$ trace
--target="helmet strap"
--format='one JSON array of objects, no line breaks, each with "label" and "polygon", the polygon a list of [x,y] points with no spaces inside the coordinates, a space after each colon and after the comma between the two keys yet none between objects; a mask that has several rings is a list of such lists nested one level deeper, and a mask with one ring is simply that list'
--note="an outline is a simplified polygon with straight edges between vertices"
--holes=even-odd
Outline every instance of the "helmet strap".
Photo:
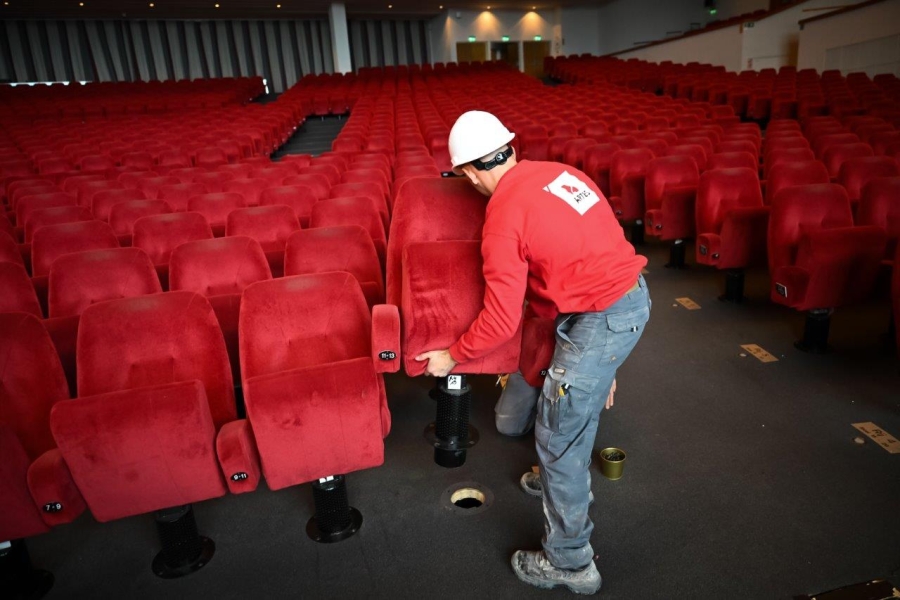
[{"label": "helmet strap", "polygon": [[508,146],[506,150],[502,150],[496,153],[492,159],[488,161],[483,161],[479,159],[476,159],[470,162],[476,170],[483,171],[489,171],[496,167],[496,166],[505,164],[514,154],[514,150],[512,146]]}]

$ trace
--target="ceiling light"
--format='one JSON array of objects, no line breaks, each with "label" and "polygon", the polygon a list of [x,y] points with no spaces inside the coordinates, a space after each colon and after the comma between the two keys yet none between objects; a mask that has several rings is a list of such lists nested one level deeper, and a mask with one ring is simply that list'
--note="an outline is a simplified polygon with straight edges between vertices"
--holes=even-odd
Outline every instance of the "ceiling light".
[{"label": "ceiling light", "polygon": [[283,6],[281,4],[277,4],[276,7],[278,9],[279,9]]},{"label": "ceiling light", "polygon": [[156,7],[155,6],[155,5],[152,1],[150,4],[149,2],[149,7],[152,8]]},{"label": "ceiling light", "polygon": [[391,5],[390,3],[388,6],[389,9],[392,9],[393,7],[392,3]]},{"label": "ceiling light", "polygon": [[217,3],[213,6],[217,9],[220,8],[220,4],[218,3]]},{"label": "ceiling light", "polygon": [[441,10],[443,10],[444,6],[443,8],[443,5],[440,5],[439,8]]},{"label": "ceiling light", "polygon": [[79,2],[79,7],[84,7],[84,2]]}]

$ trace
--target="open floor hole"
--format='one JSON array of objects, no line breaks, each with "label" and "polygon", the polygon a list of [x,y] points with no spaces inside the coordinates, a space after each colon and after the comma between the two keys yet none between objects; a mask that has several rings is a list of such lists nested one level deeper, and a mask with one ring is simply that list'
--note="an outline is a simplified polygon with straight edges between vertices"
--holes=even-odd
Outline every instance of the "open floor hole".
[{"label": "open floor hole", "polygon": [[475,488],[463,488],[458,490],[451,495],[451,502],[457,507],[465,509],[469,509],[481,507],[485,501],[485,495],[479,490]]}]

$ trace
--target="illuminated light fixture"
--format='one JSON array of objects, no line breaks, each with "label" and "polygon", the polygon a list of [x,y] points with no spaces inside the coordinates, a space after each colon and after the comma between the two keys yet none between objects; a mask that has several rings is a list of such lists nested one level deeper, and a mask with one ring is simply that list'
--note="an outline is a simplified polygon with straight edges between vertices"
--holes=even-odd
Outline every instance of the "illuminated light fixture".
[{"label": "illuminated light fixture", "polygon": [[218,3],[217,3],[213,6],[217,9],[220,8],[220,4]]},{"label": "illuminated light fixture", "polygon": [[440,5],[439,8],[441,10],[443,10],[444,6],[443,8],[443,5]]},{"label": "illuminated light fixture", "polygon": [[502,36],[500,41],[507,42],[510,40],[509,36]]},{"label": "illuminated light fixture", "polygon": [[391,5],[390,3],[388,6],[389,9],[392,9],[393,7],[392,3]]},{"label": "illuminated light fixture", "polygon": [[536,10],[536,6],[534,6],[533,5],[532,10]]},{"label": "illuminated light fixture", "polygon": [[277,4],[276,7],[278,9],[279,9],[283,6],[281,4]]},{"label": "illuminated light fixture", "polygon": [[491,6],[487,6],[487,8],[486,6],[487,10],[491,10]]},{"label": "illuminated light fixture", "polygon": [[542,41],[542,36],[540,35],[535,35],[533,39],[535,40],[533,41]]},{"label": "illuminated light fixture", "polygon": [[471,42],[475,42],[476,40],[476,36],[468,36],[468,41]]},{"label": "illuminated light fixture", "polygon": [[717,13],[717,9],[713,8],[714,9],[710,9],[709,12],[710,15],[716,15]]},{"label": "illuminated light fixture", "polygon": [[84,7],[84,2],[79,2],[79,7]]},{"label": "illuminated light fixture", "polygon": [[149,7],[152,8],[156,7],[155,6],[155,4],[151,2],[150,4],[149,2]]}]

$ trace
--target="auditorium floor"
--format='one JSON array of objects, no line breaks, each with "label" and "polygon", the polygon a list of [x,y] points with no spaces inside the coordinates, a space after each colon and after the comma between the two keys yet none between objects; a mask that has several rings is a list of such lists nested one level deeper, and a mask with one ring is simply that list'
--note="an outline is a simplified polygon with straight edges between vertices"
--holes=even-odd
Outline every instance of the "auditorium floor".
[{"label": "auditorium floor", "polygon": [[[808,356],[791,347],[803,324],[802,315],[772,305],[766,298],[766,278],[760,274],[748,278],[746,304],[737,307],[716,301],[722,278],[702,267],[676,273],[662,268],[668,254],[661,245],[644,248],[651,260],[647,277],[654,302],[651,320],[643,340],[620,372],[616,407],[602,416],[597,448],[616,445],[628,452],[623,479],[609,482],[592,465],[594,545],[604,582],[600,597],[623,599],[787,598],[880,577],[900,579],[899,455],[892,455],[871,441],[857,446],[852,423],[871,422],[900,437],[900,379],[896,355],[879,341],[888,324],[887,301],[836,313],[832,329],[832,355]],[[518,490],[518,476],[534,463],[533,438],[504,439],[493,428],[494,378],[476,378],[472,421],[482,436],[461,469],[437,468],[421,432],[435,414],[427,379],[387,378],[394,428],[387,440],[385,466],[348,476],[351,502],[365,517],[359,535],[336,545],[319,545],[306,538],[305,525],[312,513],[311,486],[225,497],[194,506],[201,532],[216,541],[216,556],[203,570],[181,580],[158,580],[149,567],[158,545],[151,515],[100,524],[86,513],[78,521],[28,541],[35,564],[54,572],[57,584],[48,598],[485,598],[564,597],[567,592],[532,589],[514,579],[508,560],[515,548],[537,548],[542,531],[541,503]],[[477,514],[457,514],[440,504],[448,485],[475,480],[493,493],[493,505]],[[740,349],[747,343],[757,343],[780,360],[764,364]],[[687,295],[702,308],[688,311],[674,301]]]}]

